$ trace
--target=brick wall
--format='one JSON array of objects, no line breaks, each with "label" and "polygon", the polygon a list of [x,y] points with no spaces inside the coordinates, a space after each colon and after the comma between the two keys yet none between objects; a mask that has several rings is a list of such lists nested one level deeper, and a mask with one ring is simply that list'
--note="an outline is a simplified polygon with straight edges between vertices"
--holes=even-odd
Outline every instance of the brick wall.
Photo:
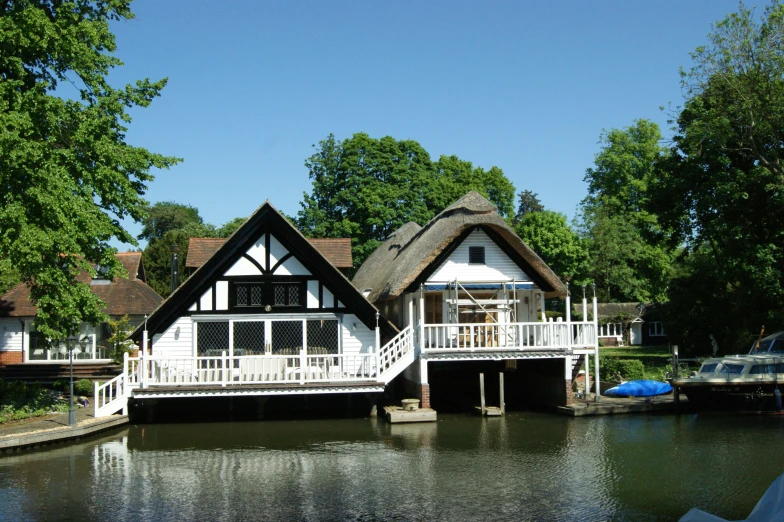
[{"label": "brick wall", "polygon": [[567,406],[573,403],[573,398],[572,381],[567,379],[565,388],[566,393],[566,397],[565,397]]},{"label": "brick wall", "polygon": [[421,384],[421,388],[420,407],[423,408],[431,408],[430,401],[430,388],[429,384]]},{"label": "brick wall", "polygon": [[5,366],[5,365],[21,363],[23,362],[23,351],[0,351],[0,366]]}]

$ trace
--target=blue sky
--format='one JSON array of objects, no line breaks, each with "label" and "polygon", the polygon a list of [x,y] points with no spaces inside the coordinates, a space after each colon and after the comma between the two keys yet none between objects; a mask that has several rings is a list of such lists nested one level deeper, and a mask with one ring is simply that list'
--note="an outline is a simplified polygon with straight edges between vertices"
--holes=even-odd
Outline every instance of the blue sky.
[{"label": "blue sky", "polygon": [[[246,216],[267,199],[286,214],[296,214],[303,192],[312,188],[304,162],[318,142],[330,133],[342,140],[357,132],[418,141],[433,158],[454,154],[483,168],[500,167],[518,190],[536,191],[546,207],[572,216],[585,193],[584,173],[593,163],[602,129],[626,127],[639,117],[655,120],[668,135],[667,114],[658,107],[682,104],[678,67],[690,65],[689,53],[707,40],[710,24],[737,10],[736,0],[657,1],[369,2],[166,1],[136,0],[132,5],[137,18],[112,25],[125,66],[111,73],[112,83],[122,84],[142,78],[169,78],[169,85],[148,109],[133,110],[128,142],[185,160],[171,170],[158,172],[145,197],[153,202],[171,200],[196,206],[206,221],[219,225],[238,216]],[[125,223],[135,235],[141,230],[137,224]]]}]

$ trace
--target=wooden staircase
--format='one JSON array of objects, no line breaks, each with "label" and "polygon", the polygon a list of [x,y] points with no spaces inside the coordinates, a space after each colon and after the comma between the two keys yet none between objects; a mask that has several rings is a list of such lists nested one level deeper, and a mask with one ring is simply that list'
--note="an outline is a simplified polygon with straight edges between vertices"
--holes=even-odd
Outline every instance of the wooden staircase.
[{"label": "wooden staircase", "polygon": [[[25,363],[21,364],[13,364],[0,367],[0,379],[30,382],[52,383],[57,380],[69,379],[69,364],[45,363]],[[102,382],[110,380],[122,372],[122,366],[111,363],[80,363],[73,366],[74,380],[88,379],[94,382]]]}]

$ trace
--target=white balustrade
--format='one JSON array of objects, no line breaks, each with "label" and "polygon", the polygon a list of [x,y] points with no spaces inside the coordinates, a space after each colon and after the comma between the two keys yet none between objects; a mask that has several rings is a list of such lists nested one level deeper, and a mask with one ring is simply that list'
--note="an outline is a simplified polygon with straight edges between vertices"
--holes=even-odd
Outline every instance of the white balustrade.
[{"label": "white balustrade", "polygon": [[[559,350],[596,346],[596,332],[593,322],[532,322],[528,323],[486,324],[482,323],[446,324],[424,324],[424,345],[422,349],[426,352],[473,351]],[[572,328],[572,339],[570,343],[569,328]]]}]

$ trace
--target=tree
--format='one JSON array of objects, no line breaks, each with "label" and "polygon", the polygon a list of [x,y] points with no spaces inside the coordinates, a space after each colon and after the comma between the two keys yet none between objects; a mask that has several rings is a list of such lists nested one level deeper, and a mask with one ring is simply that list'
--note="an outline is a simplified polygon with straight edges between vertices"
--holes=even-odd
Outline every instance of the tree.
[{"label": "tree", "polygon": [[147,207],[146,215],[142,220],[143,228],[141,233],[139,234],[138,239],[152,240],[162,238],[168,231],[184,229],[189,226],[193,227],[206,226],[206,233],[212,225],[205,225],[203,219],[199,214],[198,209],[189,205],[177,203],[173,201],[159,202]]},{"label": "tree", "polygon": [[681,74],[687,99],[676,121],[677,126],[672,149],[652,189],[650,207],[673,232],[673,241],[683,245],[682,270],[671,291],[670,316],[688,316],[696,298],[703,304],[702,329],[681,328],[672,332],[673,340],[695,350],[708,345],[708,333],[714,334],[720,346],[730,350],[747,348],[738,339],[759,331],[762,323],[769,329],[784,326],[784,187],[782,160],[784,151],[784,6],[774,1],[765,10],[761,20],[757,22],[752,11],[743,7],[714,26],[707,45],[698,48],[692,55],[694,66]]},{"label": "tree", "polygon": [[518,234],[524,242],[536,252],[550,267],[556,274],[564,280],[579,285],[587,284],[588,252],[583,240],[569,226],[565,215],[549,210],[525,213],[516,228]]},{"label": "tree", "polygon": [[108,73],[123,63],[114,55],[115,39],[109,28],[109,22],[133,18],[127,0],[61,2],[52,0],[5,1],[0,2],[0,175],[4,203],[0,207],[0,258],[7,259],[31,291],[31,299],[37,306],[36,329],[50,338],[62,338],[76,331],[81,320],[96,323],[105,319],[100,300],[75,278],[83,270],[94,273],[94,262],[107,268],[106,278],[121,276],[122,269],[109,242],[113,238],[133,244],[135,239],[121,226],[121,219],[141,220],[144,213],[146,184],[153,179],[150,168],[168,168],[179,160],[127,144],[125,134],[131,120],[128,109],[148,106],[165,85],[166,79],[155,82],[146,79],[116,90],[108,82]]},{"label": "tree", "polygon": [[513,221],[514,224],[518,224],[524,216],[530,213],[543,211],[544,207],[538,197],[538,194],[528,190],[523,190],[518,195],[519,202],[517,212]]},{"label": "tree", "polygon": [[174,244],[179,248],[178,259],[178,284],[182,284],[189,276],[185,267],[190,237],[205,237],[200,235],[193,236],[187,230],[172,230],[165,233],[163,237],[150,242],[144,252],[144,260],[147,279],[147,284],[164,297],[168,297],[171,292],[171,272],[172,256],[171,248]]},{"label": "tree", "polygon": [[582,201],[582,234],[587,239],[591,258],[591,275],[597,285],[597,292],[601,301],[662,301],[666,299],[666,288],[670,273],[672,251],[667,231],[660,226],[657,215],[648,210],[649,186],[657,175],[657,162],[661,161],[667,151],[660,145],[661,135],[658,125],[647,120],[636,120],[632,126],[603,133],[601,139],[602,148],[595,158],[595,167],[587,169],[585,179],[588,184],[588,196]]},{"label": "tree", "polygon": [[454,156],[444,156],[436,163],[432,162],[428,153],[414,140],[397,140],[388,136],[376,140],[363,133],[359,133],[339,143],[332,134],[315,146],[317,152],[305,161],[312,183],[312,192],[304,194],[295,224],[309,237],[351,237],[355,266],[361,264],[389,234],[407,222],[426,223],[437,213],[470,190],[476,190],[488,197],[504,216],[511,211],[515,189],[500,169],[494,167],[486,171]]},{"label": "tree", "polygon": [[216,236],[223,238],[228,238],[247,221],[247,217],[238,217],[224,224],[216,230]]}]

